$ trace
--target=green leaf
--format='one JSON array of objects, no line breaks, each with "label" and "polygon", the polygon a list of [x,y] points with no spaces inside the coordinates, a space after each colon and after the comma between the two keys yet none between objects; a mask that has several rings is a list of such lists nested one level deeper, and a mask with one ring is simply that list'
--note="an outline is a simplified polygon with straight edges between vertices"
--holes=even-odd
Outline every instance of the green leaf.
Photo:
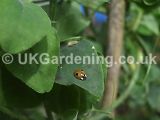
[{"label": "green leaf", "polygon": [[154,34],[158,36],[159,34],[159,24],[157,20],[156,21],[155,17],[149,14],[150,15],[144,15],[140,25],[138,29],[138,32],[142,34],[147,35]]},{"label": "green leaf", "polygon": [[58,36],[62,42],[63,41],[64,41],[71,37],[75,36],[79,34],[81,32],[89,25],[89,21],[83,17],[81,12],[80,11],[80,5],[74,2],[70,3],[63,2],[65,3],[59,4],[57,4],[56,13],[56,28],[58,32]]},{"label": "green leaf", "polygon": [[[6,68],[1,68],[2,72],[1,74],[0,85],[0,106],[2,106],[7,107],[5,106],[20,108],[27,108],[34,107],[38,105],[42,102],[42,98],[41,94],[39,94],[34,91],[23,83],[18,79],[11,74]],[[2,100],[3,98],[3,102]]]},{"label": "green leaf", "polygon": [[[14,56],[14,63],[10,64],[11,65],[6,65],[9,71],[15,76],[21,80],[27,85],[36,91],[40,93],[49,92],[52,88],[57,70],[58,64],[52,64],[52,56],[56,56],[56,58],[59,54],[59,42],[56,36],[54,29],[53,29],[48,33],[47,37],[42,40],[29,50],[24,53],[21,54],[22,58],[21,57],[21,62],[19,62],[20,56],[18,60],[18,58],[19,54]],[[30,54],[33,56],[37,54],[36,61],[37,59],[38,63],[34,62],[30,63],[31,58],[28,58],[26,59],[28,60],[27,63],[19,64],[25,61],[25,53],[29,57],[29,53]],[[44,59],[40,60],[41,55]],[[43,54],[48,54],[46,55],[43,56]]]},{"label": "green leaf", "polygon": [[135,85],[133,91],[131,92],[131,96],[132,100],[129,102],[131,102],[133,107],[136,106],[141,106],[145,105],[146,101],[145,102],[146,97],[144,96],[146,96],[145,89],[143,85],[137,85],[139,84]]},{"label": "green leaf", "polygon": [[4,51],[12,53],[18,53],[22,51],[24,51],[30,48],[37,43],[44,37],[46,36],[48,32],[51,27],[51,24],[49,18],[45,12],[38,6],[32,3],[25,2],[21,0],[1,0],[0,7],[0,31],[0,45]]},{"label": "green leaf", "polygon": [[158,5],[159,3],[158,2],[160,1],[158,0],[153,0],[155,1],[151,0],[143,0],[144,3],[149,6],[153,5],[157,3]]},{"label": "green leaf", "polygon": [[51,92],[47,94],[46,95],[45,103],[47,108],[50,110],[51,110],[59,115],[60,115],[66,119],[70,120],[72,120],[68,118],[71,117],[76,118],[78,114],[79,115],[83,115],[87,111],[92,108],[96,101],[95,97],[90,94],[82,89],[78,87],[73,85],[69,86],[65,86],[57,84],[55,84]]},{"label": "green leaf", "polygon": [[159,105],[160,101],[160,85],[151,85],[148,95],[148,99],[147,97],[148,102],[152,109],[154,109],[158,111],[160,111],[160,103]]},{"label": "green leaf", "polygon": [[99,53],[97,54],[103,54],[103,46],[98,42],[94,42],[93,40],[93,43],[97,52]]},{"label": "green leaf", "polygon": [[149,74],[147,78],[147,81],[150,83],[160,84],[160,79],[159,81],[160,75],[160,68],[158,66],[154,65],[152,65],[150,69]]},{"label": "green leaf", "polygon": [[3,51],[0,47],[0,58],[3,54]]},{"label": "green leaf", "polygon": [[68,111],[73,110],[77,110],[79,109],[80,101],[79,102],[80,97],[79,90],[78,88],[74,86],[70,86],[68,87],[56,84],[55,84],[52,91],[51,92],[47,94],[46,99],[46,103],[45,101],[47,108],[48,108],[58,114],[62,114],[61,115]]},{"label": "green leaf", "polygon": [[[86,40],[83,40],[78,43],[78,44],[71,46],[63,46],[61,49],[61,56],[67,56],[69,57],[65,58],[67,61],[63,60],[60,68],[58,73],[56,82],[60,84],[67,85],[74,84],[86,90],[93,95],[99,97],[101,97],[103,93],[104,89],[104,77],[103,70],[101,62],[97,64],[92,62],[96,61],[97,56],[98,56],[94,46],[93,45],[90,41]],[[87,80],[83,81],[79,80],[76,78],[75,78],[73,74],[76,69],[83,69],[85,72],[87,76]],[[73,54],[73,57],[77,56],[81,57],[81,60],[77,65],[73,58],[73,63],[69,61],[72,56]],[[90,58],[92,63],[86,63],[90,60],[87,59]],[[83,58],[85,63],[83,65]]]}]

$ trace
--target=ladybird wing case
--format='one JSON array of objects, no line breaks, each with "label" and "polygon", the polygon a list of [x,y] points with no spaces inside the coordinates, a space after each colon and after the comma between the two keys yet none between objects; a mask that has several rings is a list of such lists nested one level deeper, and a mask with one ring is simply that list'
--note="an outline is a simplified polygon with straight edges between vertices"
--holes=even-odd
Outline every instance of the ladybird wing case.
[{"label": "ladybird wing case", "polygon": [[85,72],[83,71],[85,70],[80,69],[76,69],[74,72],[74,77],[79,80],[86,80],[87,76]]}]

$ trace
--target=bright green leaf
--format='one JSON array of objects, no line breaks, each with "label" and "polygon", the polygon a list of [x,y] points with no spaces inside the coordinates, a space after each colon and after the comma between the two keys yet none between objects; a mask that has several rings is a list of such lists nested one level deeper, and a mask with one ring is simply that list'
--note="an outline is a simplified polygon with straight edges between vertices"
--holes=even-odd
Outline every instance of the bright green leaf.
[{"label": "bright green leaf", "polygon": [[24,51],[30,48],[37,43],[44,37],[45,37],[47,33],[51,27],[51,24],[49,19],[47,15],[40,7],[35,5],[32,3],[25,2],[21,0],[1,0],[0,5],[0,45],[4,51],[12,53],[18,53],[22,51]]}]

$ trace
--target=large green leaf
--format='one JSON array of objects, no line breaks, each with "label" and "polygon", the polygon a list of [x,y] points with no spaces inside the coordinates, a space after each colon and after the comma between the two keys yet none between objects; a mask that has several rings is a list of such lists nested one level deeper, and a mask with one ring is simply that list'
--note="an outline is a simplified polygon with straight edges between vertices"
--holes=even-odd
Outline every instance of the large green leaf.
[{"label": "large green leaf", "polygon": [[[61,49],[61,56],[72,56],[73,53],[73,57],[78,56],[82,59],[84,58],[84,65],[82,61],[78,64],[74,63],[75,62],[67,64],[68,63],[64,60],[63,59],[62,64],[58,73],[57,79],[56,82],[60,84],[67,85],[74,84],[86,90],[90,93],[94,95],[94,96],[101,97],[103,93],[104,87],[104,76],[101,62],[97,64],[93,63],[95,59],[96,62],[96,57],[98,56],[94,46],[93,45],[90,41],[86,40],[83,40],[78,43],[78,44],[71,46],[63,46]],[[76,69],[83,69],[86,73],[88,77],[87,76],[87,80],[83,81],[76,79],[73,74]],[[92,63],[88,63],[87,64],[88,60],[85,60],[85,57],[89,57],[90,58]],[[65,59],[70,59],[70,57],[66,58]],[[74,61],[74,58],[73,59]]]},{"label": "large green leaf", "polygon": [[83,17],[81,12],[80,11],[80,5],[74,2],[70,3],[67,3],[65,2],[61,4],[57,4],[56,11],[56,17],[55,15],[56,21],[56,27],[58,32],[58,36],[62,42],[63,41],[64,41],[71,37],[78,35],[81,31],[89,25],[89,21]]},{"label": "large green leaf", "polygon": [[[52,56],[58,56],[59,54],[59,42],[57,38],[54,30],[53,29],[48,33],[47,37],[42,40],[32,48],[26,52],[22,54],[22,58],[26,57],[25,56],[25,54],[30,54],[34,55],[39,54],[36,58],[38,61],[38,65],[36,62],[30,63],[29,62],[28,57],[27,61],[28,60],[26,64],[19,64],[18,55],[15,55],[14,62],[13,64],[7,65],[8,70],[14,75],[18,78],[20,79],[30,87],[36,91],[40,93],[42,93],[47,92],[51,90],[53,85],[55,76],[57,71],[57,68],[58,64],[52,64],[52,61],[49,61],[48,63],[49,58],[51,60]],[[45,55],[43,56],[43,60],[40,61],[38,60],[43,53],[48,54],[47,56]],[[23,63],[23,60],[22,61]]]},{"label": "large green leaf", "polygon": [[0,88],[0,106],[6,107],[27,108],[34,107],[38,105],[42,102],[42,95],[37,93],[27,86],[22,82],[11,74],[5,67],[1,68],[2,72],[1,70]]},{"label": "large green leaf", "polygon": [[51,26],[50,20],[49,19],[47,15],[40,7],[35,5],[32,3],[25,2],[22,0],[1,0],[0,5],[0,45],[4,51],[12,53],[17,53],[25,50],[31,47],[41,40],[43,36],[44,37],[45,37]]}]

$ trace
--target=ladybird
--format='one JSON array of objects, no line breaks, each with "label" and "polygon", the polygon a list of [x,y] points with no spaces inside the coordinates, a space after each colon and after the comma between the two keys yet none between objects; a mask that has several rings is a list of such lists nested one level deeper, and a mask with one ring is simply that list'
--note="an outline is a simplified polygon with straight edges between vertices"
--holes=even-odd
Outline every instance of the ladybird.
[{"label": "ladybird", "polygon": [[74,74],[74,77],[80,80],[86,80],[87,76],[85,72],[83,71],[85,70],[80,69],[76,69],[73,74]]}]

